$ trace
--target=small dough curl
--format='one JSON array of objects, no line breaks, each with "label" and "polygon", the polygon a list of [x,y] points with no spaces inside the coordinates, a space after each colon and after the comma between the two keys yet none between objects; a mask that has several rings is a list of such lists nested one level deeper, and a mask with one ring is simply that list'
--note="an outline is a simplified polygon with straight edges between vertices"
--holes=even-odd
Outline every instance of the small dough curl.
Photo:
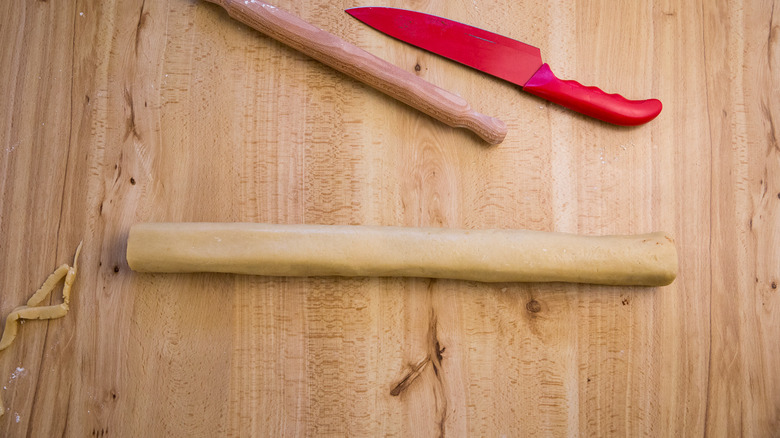
[{"label": "small dough curl", "polygon": [[[77,272],[77,263],[83,241],[77,247],[72,267],[65,264],[61,265],[50,275],[36,292],[31,296],[26,305],[15,308],[6,319],[5,328],[0,339],[0,351],[9,347],[16,338],[21,320],[40,320],[61,318],[66,315],[69,309],[70,294]],[[63,301],[60,305],[40,306],[50,295],[54,288],[64,277],[63,294]],[[0,397],[0,417],[6,412],[2,402],[2,397]]]}]

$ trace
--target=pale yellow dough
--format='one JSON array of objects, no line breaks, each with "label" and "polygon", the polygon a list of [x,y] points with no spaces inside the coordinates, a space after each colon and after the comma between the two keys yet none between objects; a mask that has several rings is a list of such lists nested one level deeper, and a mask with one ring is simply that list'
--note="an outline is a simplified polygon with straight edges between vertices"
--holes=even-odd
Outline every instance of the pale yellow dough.
[{"label": "pale yellow dough", "polygon": [[674,241],[663,232],[630,236],[586,236],[560,233],[517,230],[463,230],[457,229],[351,226],[256,224],[251,223],[146,223],[134,225],[130,230],[127,249],[127,259],[131,269],[142,272],[214,272],[276,276],[357,276],[446,278],[487,282],[572,282],[617,285],[661,286],[671,283],[676,277],[678,261]]},{"label": "pale yellow dough", "polygon": [[[16,307],[6,318],[5,328],[0,339],[0,352],[11,345],[17,336],[20,320],[34,320],[55,319],[65,316],[69,310],[70,292],[77,273],[77,262],[82,245],[80,242],[74,257],[73,266],[61,265],[49,276],[38,290],[34,293],[25,306]],[[38,307],[50,295],[56,285],[64,278],[63,293],[63,302],[57,305]],[[5,409],[0,396],[0,416],[4,415]]]}]

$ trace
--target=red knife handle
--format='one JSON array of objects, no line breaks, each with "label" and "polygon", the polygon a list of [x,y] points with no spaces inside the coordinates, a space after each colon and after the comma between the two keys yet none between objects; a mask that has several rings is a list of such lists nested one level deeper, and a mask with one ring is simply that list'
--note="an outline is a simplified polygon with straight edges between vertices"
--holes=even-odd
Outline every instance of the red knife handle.
[{"label": "red knife handle", "polygon": [[656,117],[662,111],[662,104],[658,99],[638,100],[629,100],[618,94],[609,94],[596,87],[585,86],[575,81],[558,79],[545,62],[525,85],[523,89],[532,94],[580,113],[613,124],[627,126],[634,126],[648,122]]}]

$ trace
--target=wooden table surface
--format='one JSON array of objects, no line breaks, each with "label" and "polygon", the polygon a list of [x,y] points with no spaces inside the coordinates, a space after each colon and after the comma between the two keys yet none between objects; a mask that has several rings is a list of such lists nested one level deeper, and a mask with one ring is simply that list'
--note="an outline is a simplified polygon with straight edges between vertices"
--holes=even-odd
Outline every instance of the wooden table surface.
[{"label": "wooden table surface", "polygon": [[[3,317],[26,300],[57,265],[71,262],[77,244],[85,241],[69,314],[62,319],[26,322],[14,344],[0,354],[0,376],[6,411],[0,422],[2,436],[538,436],[777,436],[780,425],[780,11],[772,1],[565,1],[276,1],[276,5],[469,101],[477,111],[505,120],[510,130],[503,144],[491,148],[467,130],[452,129],[229,18],[219,6],[195,0],[19,1],[0,2],[0,307]],[[657,288],[611,287],[570,284],[495,284],[423,279],[373,278],[275,278],[212,274],[180,275],[133,273],[124,259],[129,226],[146,221],[194,221],[423,226],[462,228],[512,228],[600,235],[666,231],[675,237],[680,258],[678,279],[670,286]],[[659,98],[665,109],[656,120],[637,128],[618,128],[584,117],[519,91],[517,87],[383,36],[343,13],[344,8],[366,5],[405,7],[448,17],[537,45],[556,74],[632,98]]]}]

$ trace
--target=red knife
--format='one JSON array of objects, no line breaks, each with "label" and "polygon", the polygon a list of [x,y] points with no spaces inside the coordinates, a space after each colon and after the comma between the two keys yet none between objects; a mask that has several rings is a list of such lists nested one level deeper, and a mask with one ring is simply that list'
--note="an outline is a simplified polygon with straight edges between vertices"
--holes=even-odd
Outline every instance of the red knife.
[{"label": "red knife", "polygon": [[548,65],[542,61],[540,49],[494,33],[440,17],[408,10],[382,7],[359,7],[348,9],[346,12],[371,27],[400,40],[521,86],[525,91],[585,115],[613,124],[630,126],[639,125],[650,121],[660,113],[662,105],[658,99],[638,100],[629,100],[618,94],[608,94],[598,88],[586,86],[574,81],[558,79]]}]

